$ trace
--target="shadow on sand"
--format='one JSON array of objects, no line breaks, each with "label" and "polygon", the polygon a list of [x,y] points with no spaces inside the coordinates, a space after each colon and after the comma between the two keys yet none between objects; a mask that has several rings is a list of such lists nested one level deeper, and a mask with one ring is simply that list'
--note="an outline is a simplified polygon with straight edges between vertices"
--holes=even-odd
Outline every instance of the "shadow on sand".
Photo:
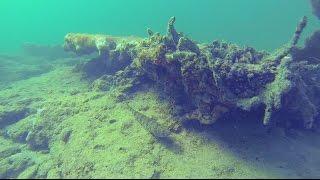
[{"label": "shadow on sand", "polygon": [[161,144],[167,149],[176,154],[180,154],[183,153],[182,147],[175,141],[174,141],[172,137],[168,136],[169,137],[160,137],[156,138],[157,142],[159,142]]},{"label": "shadow on sand", "polygon": [[203,136],[203,138],[209,141],[208,143],[217,143],[229,150],[237,157],[257,167],[263,167],[276,173],[294,178],[313,178],[320,177],[320,167],[318,166],[320,163],[320,133],[300,130],[295,130],[288,132],[281,128],[275,128],[270,131],[262,125],[262,119],[259,114],[254,115],[244,114],[243,115],[219,121],[213,125],[209,126],[202,125],[196,121],[191,121],[183,125],[189,131],[197,132]]}]

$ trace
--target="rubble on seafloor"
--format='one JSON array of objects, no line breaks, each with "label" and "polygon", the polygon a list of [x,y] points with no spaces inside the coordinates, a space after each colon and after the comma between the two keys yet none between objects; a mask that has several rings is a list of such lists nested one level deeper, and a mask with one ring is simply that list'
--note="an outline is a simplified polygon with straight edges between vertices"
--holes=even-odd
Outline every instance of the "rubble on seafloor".
[{"label": "rubble on seafloor", "polygon": [[97,52],[97,57],[83,66],[83,70],[89,74],[99,70],[99,74],[93,84],[97,89],[108,90],[112,85],[124,86],[124,91],[129,91],[144,83],[153,83],[172,100],[173,105],[179,109],[184,120],[196,119],[205,124],[212,124],[232,112],[263,113],[262,123],[268,127],[279,126],[290,128],[302,128],[311,129],[316,128],[319,123],[319,117],[320,100],[317,96],[320,92],[320,32],[316,32],[307,40],[304,47],[300,48],[296,46],[302,32],[307,23],[305,16],[298,25],[291,42],[285,47],[272,54],[249,47],[242,48],[234,44],[221,41],[215,41],[209,44],[199,44],[181,33],[177,32],[174,26],[175,19],[173,16],[169,21],[166,34],[155,33],[148,28],[148,38],[123,38],[101,35],[77,34],[68,34],[65,38],[65,50],[74,52],[81,55]]}]

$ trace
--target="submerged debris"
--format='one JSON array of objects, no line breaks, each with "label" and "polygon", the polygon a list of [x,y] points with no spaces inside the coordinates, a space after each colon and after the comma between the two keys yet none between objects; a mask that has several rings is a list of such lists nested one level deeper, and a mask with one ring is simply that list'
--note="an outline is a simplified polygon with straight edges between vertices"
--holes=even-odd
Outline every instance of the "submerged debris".
[{"label": "submerged debris", "polygon": [[153,118],[151,118],[135,110],[130,106],[127,104],[126,103],[127,107],[134,116],[135,118],[145,130],[147,130],[157,141],[159,143],[165,147],[167,149],[173,152],[174,153],[179,154],[183,152],[182,147],[171,137],[171,133],[169,129],[170,128],[165,127],[157,122],[157,120]]},{"label": "submerged debris", "polygon": [[[132,40],[124,38],[120,41],[108,41],[117,44],[110,46],[103,46],[106,53],[101,53],[97,40],[92,41],[87,39],[95,39],[96,35],[86,35],[85,41],[76,40],[78,35],[67,35],[65,45],[70,51],[86,53],[93,51],[99,51],[100,56],[94,60],[106,63],[108,68],[113,68],[113,72],[106,73],[108,78],[100,78],[99,81],[106,81],[105,86],[123,86],[125,91],[133,90],[138,84],[155,83],[159,89],[167,94],[172,101],[173,106],[183,107],[185,119],[197,119],[204,124],[212,124],[234,110],[238,112],[246,111],[254,113],[264,113],[263,124],[268,125],[302,127],[309,129],[315,127],[314,125],[319,119],[318,111],[320,106],[320,102],[316,96],[320,91],[319,61],[320,57],[319,50],[319,33],[315,33],[306,43],[305,47],[301,49],[295,47],[308,20],[305,16],[298,25],[290,46],[273,54],[256,50],[250,47],[242,48],[233,44],[219,41],[215,41],[210,44],[198,44],[182,34],[177,32],[174,25],[176,19],[173,17],[169,20],[166,35],[155,33],[148,29],[149,38]],[[153,121],[129,107],[147,130],[156,137],[168,135]],[[264,112],[260,112],[261,106]],[[104,87],[101,89],[110,89]],[[127,62],[122,64],[119,62]]]},{"label": "submerged debris", "polygon": [[302,33],[307,24],[307,18],[305,15],[299,23],[295,32],[292,42],[292,46],[294,46],[298,43],[298,39],[299,40]]},{"label": "submerged debris", "polygon": [[166,138],[170,136],[170,134],[169,130],[168,130],[159,124],[156,119],[151,118],[135,110],[131,107],[128,104],[127,107],[130,111],[135,117],[137,121],[141,124],[141,126],[145,129],[156,138]]}]

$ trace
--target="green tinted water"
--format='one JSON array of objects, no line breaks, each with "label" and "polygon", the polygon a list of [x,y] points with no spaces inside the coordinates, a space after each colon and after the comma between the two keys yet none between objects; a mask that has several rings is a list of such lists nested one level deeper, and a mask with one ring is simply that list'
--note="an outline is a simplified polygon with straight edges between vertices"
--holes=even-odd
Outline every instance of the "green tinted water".
[{"label": "green tinted water", "polygon": [[1,24],[0,33],[1,44],[0,45],[0,52],[5,53],[16,51],[23,42],[31,42],[41,44],[62,44],[65,33],[72,32],[103,33],[115,35],[130,35],[145,36],[147,27],[151,28],[155,31],[163,32],[166,27],[166,23],[170,16],[177,16],[177,21],[176,26],[179,31],[183,31],[194,39],[204,42],[209,42],[215,39],[223,39],[243,45],[248,45],[260,49],[272,50],[287,42],[292,35],[298,21],[304,15],[308,15],[310,22],[306,33],[313,31],[319,24],[312,15],[308,0],[211,0],[110,0],[0,0],[0,20]]},{"label": "green tinted water", "polygon": [[[320,178],[319,166],[320,162],[320,133],[290,129],[275,128],[267,134],[258,111],[250,115],[242,114],[234,119],[222,118],[211,128],[192,122],[185,127],[176,121],[184,118],[184,114],[174,114],[182,110],[172,108],[172,102],[163,97],[159,90],[149,87],[147,83],[131,97],[124,92],[132,82],[122,86],[111,86],[107,79],[111,76],[103,76],[92,83],[83,76],[85,69],[82,65],[90,66],[90,62],[97,62],[101,60],[64,54],[54,48],[40,47],[34,49],[36,56],[14,54],[24,42],[30,42],[41,45],[54,44],[62,44],[65,35],[70,32],[91,33],[100,33],[121,36],[131,35],[146,36],[147,27],[165,34],[168,19],[172,16],[176,16],[176,29],[201,42],[209,42],[215,39],[222,39],[244,45],[248,45],[258,49],[273,50],[290,41],[299,20],[305,15],[310,19],[307,28],[303,33],[304,37],[320,27],[319,21],[313,17],[308,0],[0,0],[0,178],[234,178]],[[317,97],[304,89],[306,85],[302,86],[301,95],[293,100],[293,105],[303,98]],[[278,85],[285,81],[275,81],[268,92],[277,95]],[[312,106],[308,104],[300,111],[312,114]],[[281,78],[287,75],[282,67],[277,72]],[[317,83],[317,73],[313,71],[311,78]],[[98,69],[98,64],[93,66],[91,73]],[[315,61],[320,57],[309,57]],[[195,68],[195,76],[200,71]],[[110,90],[100,91],[104,88]]]}]

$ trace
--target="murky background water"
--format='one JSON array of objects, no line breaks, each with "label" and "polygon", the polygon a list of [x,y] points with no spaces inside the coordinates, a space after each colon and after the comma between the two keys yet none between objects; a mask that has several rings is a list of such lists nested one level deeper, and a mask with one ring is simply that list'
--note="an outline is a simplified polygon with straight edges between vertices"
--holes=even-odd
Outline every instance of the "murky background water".
[{"label": "murky background water", "polygon": [[[308,16],[308,24],[299,41],[300,45],[316,30],[320,28],[320,21],[313,16],[309,0],[28,0],[0,0],[0,178],[186,178],[320,178],[320,124],[311,130],[295,128],[296,121],[302,125],[302,120],[319,120],[319,116],[313,108],[320,103],[316,95],[320,92],[318,34],[309,48],[298,50],[302,58],[291,67],[286,64],[291,58],[280,58],[280,65],[269,67],[268,61],[278,58],[260,59],[264,53],[257,52],[250,48],[241,49],[218,41],[206,47],[202,42],[211,42],[216,39],[271,52],[290,42],[300,19],[304,16]],[[153,36],[145,41],[135,38],[137,44],[132,47],[130,41],[117,43],[117,47],[100,56],[96,53],[79,56],[62,48],[65,35],[69,33],[105,34],[115,36],[132,36],[147,37],[147,28],[165,35],[168,21],[171,16],[176,16],[175,28],[192,39],[198,41],[198,45],[191,42],[174,45],[183,49],[175,52],[169,51],[165,54],[181,63],[164,63],[174,70],[161,72],[162,68],[142,68],[143,64],[150,61],[158,66],[164,58],[160,56],[153,57],[159,51],[155,47],[142,45],[150,41],[158,46]],[[254,104],[255,100],[268,99],[261,106],[247,112],[234,105],[231,110],[239,110],[218,118],[214,124],[202,123],[200,113],[188,118],[190,112],[187,99],[203,102],[203,104],[194,103],[196,107],[215,107],[213,116],[223,114],[235,102],[222,101],[228,92],[212,91],[222,87],[239,96],[231,101],[244,100],[247,94],[256,93],[252,102],[245,102],[240,105]],[[285,101],[284,111],[275,112],[280,125],[271,128],[263,125],[267,104],[275,104]],[[285,91],[288,81],[292,82],[294,90],[284,99],[276,93]],[[219,75],[232,74],[216,89],[212,82],[219,83],[212,74]],[[164,92],[163,87],[175,96],[180,97],[180,103],[174,104],[173,98]],[[185,59],[182,53],[201,54],[198,58]],[[175,89],[183,76],[183,82],[193,82]],[[189,96],[182,96],[189,87]],[[208,56],[211,64],[202,60]],[[188,67],[192,73],[183,74]],[[117,80],[125,80],[123,84],[117,84]],[[82,50],[92,50],[85,45]],[[76,34],[77,38],[87,36]],[[160,78],[152,79],[158,73]],[[94,46],[94,51],[101,51]],[[77,52],[77,48],[69,49]],[[140,78],[141,72],[146,73]]]},{"label": "murky background water", "polygon": [[30,42],[41,44],[62,44],[64,35],[69,32],[102,33],[116,35],[130,35],[145,36],[147,27],[151,28],[155,31],[162,32],[165,30],[166,24],[169,17],[174,16],[178,17],[176,25],[178,30],[186,33],[194,39],[203,42],[210,42],[214,39],[223,39],[243,45],[248,45],[260,49],[272,50],[286,43],[291,36],[299,19],[304,15],[309,16],[309,25],[306,32],[309,33],[320,25],[311,14],[310,6],[308,0],[267,0],[263,1],[251,0],[243,0],[239,1],[229,0],[174,0],[139,0],[135,1],[123,0],[95,0],[91,1],[87,0],[34,0],[30,1],[18,0],[0,0],[0,20],[1,24],[0,35],[1,42],[0,47],[0,53],[14,52],[20,47],[21,43]]}]

